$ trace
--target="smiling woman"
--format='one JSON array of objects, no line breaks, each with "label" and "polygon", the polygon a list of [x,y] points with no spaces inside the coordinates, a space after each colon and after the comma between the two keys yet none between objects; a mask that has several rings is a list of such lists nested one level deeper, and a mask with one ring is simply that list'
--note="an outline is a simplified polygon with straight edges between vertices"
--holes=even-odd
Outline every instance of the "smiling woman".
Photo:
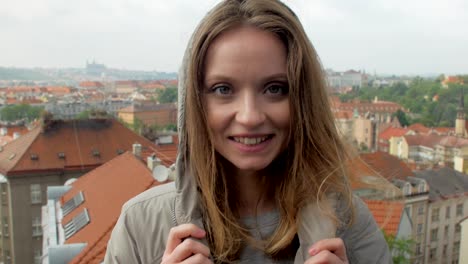
[{"label": "smiling woman", "polygon": [[391,263],[390,254],[384,239],[365,205],[351,194],[346,166],[348,154],[336,131],[318,57],[296,16],[287,6],[277,0],[225,0],[208,13],[195,31],[188,47],[179,81],[180,140],[176,182],[151,189],[128,202],[125,206],[112,234],[106,254],[105,263],[309,263]]},{"label": "smiling woman", "polygon": [[[207,114],[207,124],[212,134],[213,144],[218,153],[232,164],[236,175],[240,175],[246,172],[252,172],[245,180],[252,180],[260,178],[258,174],[272,162],[286,148],[290,128],[288,87],[286,74],[286,49],[283,43],[273,34],[251,27],[238,27],[224,33],[211,44],[206,57],[204,85],[205,85],[204,103]],[[244,186],[250,186],[249,182]]]}]

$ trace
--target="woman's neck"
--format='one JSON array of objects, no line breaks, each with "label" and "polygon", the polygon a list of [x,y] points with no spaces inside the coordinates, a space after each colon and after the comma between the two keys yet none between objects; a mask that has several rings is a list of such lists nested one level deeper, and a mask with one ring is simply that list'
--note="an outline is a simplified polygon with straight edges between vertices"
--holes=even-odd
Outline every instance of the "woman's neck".
[{"label": "woman's neck", "polygon": [[237,171],[233,177],[237,186],[237,195],[236,195],[239,213],[240,217],[262,214],[271,211],[275,208],[274,200],[271,196],[267,188],[267,184],[263,179],[268,176],[265,171],[260,172],[258,171]]}]

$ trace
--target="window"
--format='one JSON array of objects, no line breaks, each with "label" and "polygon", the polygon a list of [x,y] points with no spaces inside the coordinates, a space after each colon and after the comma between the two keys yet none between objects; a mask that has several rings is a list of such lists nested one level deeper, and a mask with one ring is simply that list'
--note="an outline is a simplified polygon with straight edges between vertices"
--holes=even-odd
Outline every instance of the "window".
[{"label": "window", "polygon": [[11,263],[11,257],[10,252],[9,250],[5,250],[4,253],[5,258],[6,262],[4,263],[8,264]]},{"label": "window", "polygon": [[431,260],[436,258],[436,248],[431,248],[430,251],[429,257]]},{"label": "window", "polygon": [[458,255],[460,247],[460,241],[458,241],[454,243],[453,248],[453,252],[457,254]]},{"label": "window", "polygon": [[435,228],[431,230],[431,241],[434,242],[432,241],[437,241],[438,239],[438,228]]},{"label": "window", "polygon": [[450,206],[447,206],[446,209],[446,219],[449,219],[450,217]]},{"label": "window", "polygon": [[447,224],[444,229],[444,237],[447,238],[449,233],[449,227]]},{"label": "window", "polygon": [[1,195],[2,203],[3,204],[5,205],[9,203],[8,202],[7,187],[8,189],[7,183],[2,183],[1,185],[2,197]]},{"label": "window", "polygon": [[86,207],[81,213],[76,216],[70,221],[64,225],[65,240],[66,239],[68,239],[85,226],[90,222],[90,219]]},{"label": "window", "polygon": [[34,204],[41,204],[42,202],[41,188],[40,184],[31,184],[30,187],[31,203]]},{"label": "window", "polygon": [[424,183],[420,183],[418,186],[418,192],[423,193],[421,192],[425,192],[425,184]]},{"label": "window", "polygon": [[403,188],[403,191],[404,195],[411,195],[411,185],[409,184],[405,184]]},{"label": "window", "polygon": [[4,216],[3,219],[3,235],[7,237],[9,236],[9,228],[8,217]]},{"label": "window", "polygon": [[448,245],[446,243],[443,247],[443,250],[442,255],[445,256],[447,255],[447,249]]},{"label": "window", "polygon": [[84,201],[84,197],[82,192],[80,191],[79,193],[75,195],[72,199],[69,200],[62,206],[63,216],[65,216],[71,212]]},{"label": "window", "polygon": [[420,206],[418,209],[418,215],[424,215],[424,206]]},{"label": "window", "polygon": [[416,249],[415,250],[416,256],[419,255],[421,255],[422,254],[421,249],[421,244],[419,243],[416,244]]},{"label": "window", "polygon": [[435,208],[433,209],[432,210],[432,218],[431,216],[432,222],[435,222],[439,220],[439,210],[440,212],[439,208]]},{"label": "window", "polygon": [[41,264],[42,262],[41,250],[40,249],[36,249],[35,251],[34,249],[34,264]]},{"label": "window", "polygon": [[32,222],[32,235],[33,237],[42,236],[42,230],[41,221],[40,217],[33,217]]},{"label": "window", "polygon": [[461,231],[461,226],[458,222],[455,226],[455,233],[460,233]]},{"label": "window", "polygon": [[463,214],[463,202],[462,204],[458,204],[456,210],[456,215],[458,216],[462,216]]},{"label": "window", "polygon": [[418,224],[417,228],[417,232],[418,236],[420,234],[422,234],[423,226],[423,224]]}]

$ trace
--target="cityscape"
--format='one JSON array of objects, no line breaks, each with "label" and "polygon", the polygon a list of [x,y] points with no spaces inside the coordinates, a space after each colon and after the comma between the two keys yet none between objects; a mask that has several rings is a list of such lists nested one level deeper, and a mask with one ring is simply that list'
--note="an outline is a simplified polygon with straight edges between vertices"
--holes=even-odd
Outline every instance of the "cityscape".
[{"label": "cityscape", "polygon": [[[116,70],[92,61],[80,69],[1,69],[0,92],[0,172],[1,198],[0,263],[102,263],[111,230],[116,222],[122,206],[128,199],[152,187],[174,180],[171,172],[177,156],[177,73],[165,73]],[[336,125],[343,139],[358,154],[350,169],[358,175],[352,182],[354,193],[363,199],[392,245],[406,243],[404,249],[393,248],[394,259],[403,257],[406,263],[463,263],[463,248],[467,246],[468,186],[468,124],[466,120],[465,93],[468,89],[468,75],[446,76],[442,74],[431,77],[407,76],[381,76],[356,70],[337,72],[327,68],[326,73],[330,102]],[[392,194],[371,188],[362,182],[375,178],[383,178]],[[163,165],[169,173],[156,174],[153,169]]]}]

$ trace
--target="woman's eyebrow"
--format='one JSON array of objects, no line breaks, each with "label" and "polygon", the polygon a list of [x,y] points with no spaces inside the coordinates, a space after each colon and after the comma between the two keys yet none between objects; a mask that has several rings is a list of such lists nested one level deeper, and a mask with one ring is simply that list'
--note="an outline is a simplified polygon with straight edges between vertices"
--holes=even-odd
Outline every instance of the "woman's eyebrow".
[{"label": "woman's eyebrow", "polygon": [[[205,83],[209,82],[218,81],[223,81],[232,82],[236,79],[232,77],[224,74],[213,73],[215,74],[209,74],[205,76]],[[285,73],[276,73],[269,75],[264,75],[266,76],[260,79],[265,82],[281,79],[283,80],[287,80],[287,74]]]}]

